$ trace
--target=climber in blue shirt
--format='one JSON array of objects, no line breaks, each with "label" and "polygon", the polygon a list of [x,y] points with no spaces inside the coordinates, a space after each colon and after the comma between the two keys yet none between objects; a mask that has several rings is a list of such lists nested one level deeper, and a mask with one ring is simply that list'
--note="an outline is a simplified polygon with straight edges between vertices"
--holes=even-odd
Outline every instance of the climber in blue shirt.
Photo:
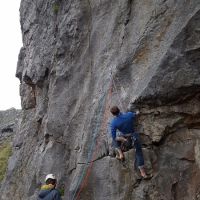
[{"label": "climber in blue shirt", "polygon": [[[111,121],[110,126],[111,136],[112,134],[113,145],[119,155],[116,156],[118,159],[123,160],[124,156],[123,152],[121,148],[121,143],[126,142],[127,142],[127,138],[130,137],[131,138],[133,143],[136,150],[136,154],[135,158],[136,164],[140,171],[142,177],[147,178],[147,176],[144,167],[144,161],[141,144],[139,139],[139,135],[134,131],[134,126],[136,115],[140,112],[131,112],[121,113],[119,108],[117,106],[113,106],[110,110],[110,111],[114,117]],[[121,136],[117,136],[117,131],[119,131]]]}]

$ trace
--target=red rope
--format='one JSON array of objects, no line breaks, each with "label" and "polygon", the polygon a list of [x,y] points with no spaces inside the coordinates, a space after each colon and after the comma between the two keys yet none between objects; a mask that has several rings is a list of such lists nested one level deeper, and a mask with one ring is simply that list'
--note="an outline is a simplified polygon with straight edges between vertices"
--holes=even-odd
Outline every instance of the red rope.
[{"label": "red rope", "polygon": [[[92,158],[88,168],[85,176],[81,185],[78,193],[76,198],[74,199],[77,200],[78,200],[80,195],[80,194],[84,188],[85,187],[86,187],[88,180],[89,177],[91,173],[94,162],[95,156],[96,158],[96,154],[98,151],[100,146],[100,142],[98,140],[100,138],[98,135],[96,148],[94,151],[92,155]],[[112,93],[112,83],[111,83],[108,94],[106,100],[105,111],[104,109],[103,123],[102,121],[100,132],[104,130],[105,130],[106,126],[106,123],[109,117],[109,108],[111,103]],[[109,101],[110,99],[110,103]]]}]

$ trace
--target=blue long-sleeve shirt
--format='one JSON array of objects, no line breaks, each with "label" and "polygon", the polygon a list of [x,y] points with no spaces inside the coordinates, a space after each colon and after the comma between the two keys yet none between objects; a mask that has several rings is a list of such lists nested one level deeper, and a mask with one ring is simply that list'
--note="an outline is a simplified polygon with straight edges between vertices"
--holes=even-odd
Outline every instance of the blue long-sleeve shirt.
[{"label": "blue long-sleeve shirt", "polygon": [[133,133],[134,131],[134,124],[136,113],[134,112],[128,112],[126,113],[121,113],[117,116],[113,118],[110,124],[110,129],[113,141],[116,137],[116,133],[118,129],[122,134],[126,134]]}]

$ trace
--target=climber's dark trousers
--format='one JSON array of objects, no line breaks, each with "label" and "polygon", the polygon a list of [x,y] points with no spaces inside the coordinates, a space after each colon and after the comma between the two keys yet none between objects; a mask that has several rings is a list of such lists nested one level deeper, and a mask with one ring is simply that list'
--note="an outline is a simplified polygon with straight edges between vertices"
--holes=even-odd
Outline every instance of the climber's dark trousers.
[{"label": "climber's dark trousers", "polygon": [[142,148],[140,141],[139,134],[137,133],[133,133],[132,136],[133,143],[136,150],[135,155],[135,163],[138,168],[140,168],[144,167],[144,159],[143,155]]}]

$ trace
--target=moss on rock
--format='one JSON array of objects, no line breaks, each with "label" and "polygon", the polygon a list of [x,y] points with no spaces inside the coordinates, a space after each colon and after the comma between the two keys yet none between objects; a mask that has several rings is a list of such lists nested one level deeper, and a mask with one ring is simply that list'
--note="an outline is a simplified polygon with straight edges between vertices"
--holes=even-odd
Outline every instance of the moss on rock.
[{"label": "moss on rock", "polygon": [[11,145],[10,142],[8,142],[8,141],[0,145],[0,182],[2,181],[5,175],[8,163],[8,160],[11,155],[12,151]]}]

